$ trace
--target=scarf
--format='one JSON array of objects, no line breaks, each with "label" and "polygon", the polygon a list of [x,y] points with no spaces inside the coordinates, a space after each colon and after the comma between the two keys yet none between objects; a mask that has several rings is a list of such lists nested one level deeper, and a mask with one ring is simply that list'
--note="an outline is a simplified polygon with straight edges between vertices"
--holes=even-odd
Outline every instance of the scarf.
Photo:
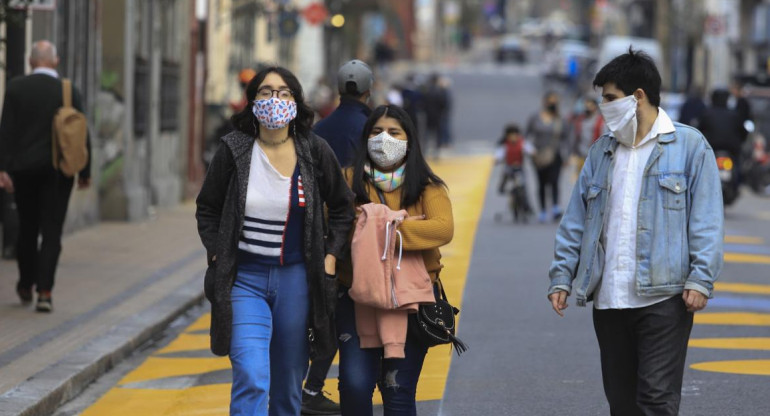
[{"label": "scarf", "polygon": [[391,172],[384,173],[378,170],[373,168],[367,163],[364,167],[366,173],[373,181],[375,186],[383,192],[390,192],[398,188],[403,184],[404,176],[405,164],[403,164],[398,168]]}]

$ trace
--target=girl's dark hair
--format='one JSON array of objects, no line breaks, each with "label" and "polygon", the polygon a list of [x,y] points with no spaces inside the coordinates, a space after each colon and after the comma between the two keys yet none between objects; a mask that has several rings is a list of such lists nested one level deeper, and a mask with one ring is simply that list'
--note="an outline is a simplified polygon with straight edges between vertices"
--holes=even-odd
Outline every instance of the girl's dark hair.
[{"label": "girl's dark hair", "polygon": [[374,126],[379,119],[383,117],[391,118],[399,122],[407,137],[407,149],[405,160],[404,181],[402,185],[402,194],[401,207],[405,208],[417,204],[426,186],[432,184],[446,186],[444,181],[434,174],[422,154],[419,139],[416,134],[416,130],[408,114],[398,106],[390,105],[383,105],[376,108],[369,117],[364,127],[353,164],[353,172],[352,189],[355,194],[357,203],[362,204],[371,202],[368,191],[369,187],[374,185],[374,180],[365,172],[364,165],[374,166],[368,155],[367,142]]},{"label": "girl's dark hair", "polygon": [[269,73],[275,73],[279,75],[287,85],[292,92],[295,101],[297,105],[297,117],[291,121],[289,127],[292,134],[296,131],[297,137],[308,137],[311,131],[314,114],[312,110],[305,102],[302,87],[299,81],[293,73],[287,69],[279,66],[269,66],[260,70],[251,80],[246,87],[245,91],[247,102],[246,107],[239,113],[233,115],[231,121],[234,127],[238,130],[247,134],[256,136],[259,130],[254,128],[258,123],[252,111],[253,100],[254,101],[259,87]]},{"label": "girl's dark hair", "polygon": [[641,51],[629,47],[628,53],[617,56],[599,71],[593,81],[593,85],[601,87],[608,83],[612,83],[627,96],[632,94],[637,89],[642,89],[645,93],[653,106],[660,106],[660,101],[661,77],[655,63],[649,55]]}]

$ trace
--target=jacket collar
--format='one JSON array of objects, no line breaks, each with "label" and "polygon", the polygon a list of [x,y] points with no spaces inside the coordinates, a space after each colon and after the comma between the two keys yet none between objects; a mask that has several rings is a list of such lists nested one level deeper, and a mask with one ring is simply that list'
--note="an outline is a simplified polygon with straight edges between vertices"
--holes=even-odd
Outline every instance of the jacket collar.
[{"label": "jacket collar", "polygon": [[368,117],[372,113],[372,109],[367,105],[354,98],[346,96],[340,96],[340,103],[339,108],[350,108],[361,112]]}]

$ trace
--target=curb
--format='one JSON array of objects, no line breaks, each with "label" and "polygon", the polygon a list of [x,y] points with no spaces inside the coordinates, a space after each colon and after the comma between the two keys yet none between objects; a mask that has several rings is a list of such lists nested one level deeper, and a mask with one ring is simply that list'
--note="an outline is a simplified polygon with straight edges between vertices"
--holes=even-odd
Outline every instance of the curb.
[{"label": "curb", "polygon": [[44,369],[0,396],[0,416],[35,416],[51,414],[63,404],[77,396],[91,383],[131,354],[143,344],[161,332],[173,321],[188,310],[204,301],[202,286],[203,274],[200,273],[160,301],[138,314],[126,318],[102,336],[87,344],[83,348],[68,355],[58,362]]}]

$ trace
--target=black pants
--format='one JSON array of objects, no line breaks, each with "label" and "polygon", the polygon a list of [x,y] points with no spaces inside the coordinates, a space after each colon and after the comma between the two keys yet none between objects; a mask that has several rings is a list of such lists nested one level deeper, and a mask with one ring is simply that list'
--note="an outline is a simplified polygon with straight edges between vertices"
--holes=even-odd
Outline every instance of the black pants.
[{"label": "black pants", "polygon": [[318,357],[311,361],[307,376],[305,383],[305,389],[315,392],[319,392],[323,389],[327,375],[337,351],[336,347],[329,357]]},{"label": "black pants", "polygon": [[611,408],[611,415],[622,416],[634,416],[639,415],[652,416],[677,415],[681,398],[681,388],[688,342],[693,323],[693,313],[687,312],[684,302],[679,294],[670,299],[644,308],[599,310],[594,309],[593,314],[594,325],[600,349],[604,391]]},{"label": "black pants", "polygon": [[17,257],[19,272],[18,288],[31,289],[36,286],[37,292],[51,291],[54,284],[54,277],[61,249],[61,236],[69,199],[73,185],[73,178],[68,178],[52,168],[35,171],[16,172],[11,174],[14,184],[19,220],[19,234],[17,246]]},{"label": "black pants", "polygon": [[550,185],[552,197],[552,203],[554,207],[559,205],[559,181],[562,165],[561,157],[557,156],[551,164],[542,168],[537,169],[539,197],[541,212],[546,212],[546,205],[545,201],[546,197],[546,186]]}]

